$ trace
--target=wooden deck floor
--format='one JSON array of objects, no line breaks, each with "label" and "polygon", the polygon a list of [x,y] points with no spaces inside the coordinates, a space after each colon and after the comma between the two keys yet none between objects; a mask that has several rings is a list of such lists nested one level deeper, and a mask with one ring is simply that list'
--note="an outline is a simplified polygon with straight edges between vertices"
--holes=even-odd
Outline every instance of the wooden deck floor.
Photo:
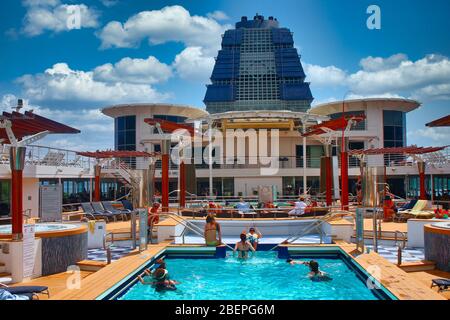
[{"label": "wooden deck floor", "polygon": [[152,257],[156,255],[169,245],[171,241],[167,241],[156,245],[149,245],[147,250],[140,253],[136,251],[127,256],[120,259],[105,267],[86,278],[81,281],[81,285],[79,289],[67,289],[51,297],[52,300],[93,300],[112,287],[128,275],[149,261]]},{"label": "wooden deck floor", "polygon": [[[69,278],[74,274],[66,271],[62,273],[55,274],[48,276],[41,277],[25,282],[17,283],[11,286],[45,286],[49,287],[50,298],[57,295],[63,291],[67,288],[67,282]],[[92,274],[94,272],[88,271],[80,271],[80,279],[84,279]],[[44,294],[39,294],[39,300],[47,300],[48,296]]]},{"label": "wooden deck floor", "polygon": [[361,265],[364,269],[373,271],[372,276],[392,293],[401,300],[444,300],[446,298],[429,288],[430,284],[426,285],[411,274],[407,273],[379,255],[374,252],[367,254],[361,254],[355,251],[355,245],[341,243],[340,247],[355,258],[356,262]]},{"label": "wooden deck floor", "polygon": [[[426,286],[430,287],[431,285],[431,281],[434,279],[442,278],[446,279],[450,279],[450,273],[445,272],[437,270],[432,270],[428,271],[412,272],[408,274],[410,275],[422,283]],[[439,293],[440,295],[449,300],[450,300],[450,291],[445,291],[447,292],[443,292]],[[438,290],[436,287],[432,289],[437,292]]]}]

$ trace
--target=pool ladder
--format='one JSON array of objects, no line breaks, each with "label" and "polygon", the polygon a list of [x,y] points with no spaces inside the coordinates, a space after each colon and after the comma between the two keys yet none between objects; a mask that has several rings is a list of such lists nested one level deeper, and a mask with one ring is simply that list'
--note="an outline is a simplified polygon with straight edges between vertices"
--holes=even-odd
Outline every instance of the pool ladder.
[{"label": "pool ladder", "polygon": [[[395,244],[397,247],[398,248],[397,253],[397,264],[399,267],[402,263],[402,252],[404,248],[405,250],[406,244],[406,233],[398,230],[396,230],[395,233]],[[401,242],[397,241],[399,240],[398,235],[401,235]]]},{"label": "pool ladder", "polygon": [[[112,232],[107,232],[103,237],[103,247],[106,252],[107,264],[111,264],[111,246],[114,242],[114,233]],[[108,242],[108,236],[110,236],[111,237],[109,241]],[[108,243],[109,242],[109,245]]]},{"label": "pool ladder", "polygon": [[289,236],[288,238],[279,244],[270,249],[271,251],[276,249],[277,248],[282,244],[288,243],[292,243],[315,229],[319,232],[320,236],[320,242],[322,243],[323,236],[323,232],[320,227],[321,227],[323,223],[327,222],[332,220],[336,214],[340,214],[336,212],[331,212],[316,221],[315,221],[308,227],[304,230],[302,230],[297,234]]}]

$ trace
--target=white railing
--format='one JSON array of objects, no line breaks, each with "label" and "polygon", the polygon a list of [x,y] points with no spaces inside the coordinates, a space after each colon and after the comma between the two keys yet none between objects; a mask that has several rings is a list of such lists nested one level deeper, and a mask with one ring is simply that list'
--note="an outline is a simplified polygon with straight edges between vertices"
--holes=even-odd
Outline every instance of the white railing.
[{"label": "white railing", "polygon": [[[89,169],[93,166],[94,162],[91,158],[78,155],[76,151],[59,148],[55,148],[36,145],[30,145],[26,147],[25,162],[28,165],[56,166],[81,168],[85,169]],[[9,164],[9,151],[7,147],[3,147],[3,151],[1,155],[0,163],[5,164]]]}]

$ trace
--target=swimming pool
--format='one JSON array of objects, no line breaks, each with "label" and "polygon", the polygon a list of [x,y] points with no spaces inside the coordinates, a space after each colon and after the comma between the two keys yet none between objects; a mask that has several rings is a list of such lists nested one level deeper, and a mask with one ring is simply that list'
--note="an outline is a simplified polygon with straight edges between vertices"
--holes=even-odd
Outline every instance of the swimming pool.
[{"label": "swimming pool", "polygon": [[[242,261],[230,256],[223,258],[194,258],[186,256],[176,257],[169,255],[165,257],[171,279],[181,282],[176,291],[158,292],[152,287],[133,280],[130,284],[121,290],[120,294],[116,294],[114,298],[121,300],[379,300],[392,298],[383,290],[372,290],[367,288],[364,275],[341,257],[335,254],[316,257],[313,258],[319,262],[322,270],[328,272],[334,279],[330,281],[318,282],[311,281],[307,276],[308,268],[302,265],[292,266],[286,263],[284,259],[279,259],[274,251],[262,251],[246,261]],[[303,256],[299,257],[308,260],[312,257]]]}]

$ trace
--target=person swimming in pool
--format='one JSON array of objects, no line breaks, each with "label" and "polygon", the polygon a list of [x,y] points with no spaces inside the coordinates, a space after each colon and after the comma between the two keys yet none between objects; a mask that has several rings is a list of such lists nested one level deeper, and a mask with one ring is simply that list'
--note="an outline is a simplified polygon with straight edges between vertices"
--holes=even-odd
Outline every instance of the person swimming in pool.
[{"label": "person swimming in pool", "polygon": [[247,238],[248,242],[252,245],[255,250],[257,250],[258,242],[262,237],[262,235],[260,231],[255,227],[251,227],[250,229],[249,227],[249,231],[247,234],[245,230],[244,231],[243,233],[246,233]]},{"label": "person swimming in pool", "polygon": [[152,284],[152,282],[145,281],[144,277],[148,276],[150,277],[154,277],[156,270],[161,269],[167,270],[166,269],[166,264],[164,260],[162,259],[158,259],[157,261],[156,259],[155,266],[156,267],[154,270],[148,269],[150,268],[145,269],[143,273],[142,273],[137,277],[139,281],[143,284]]},{"label": "person swimming in pool", "polygon": [[247,240],[247,235],[244,233],[243,232],[240,236],[240,241],[236,243],[235,247],[233,251],[233,255],[237,250],[238,252],[238,258],[243,259],[247,259],[248,257],[248,252],[250,251],[255,252],[255,250],[251,243],[248,241]]},{"label": "person swimming in pool", "polygon": [[176,285],[180,283],[179,282],[174,280],[170,280],[168,275],[168,271],[166,269],[158,268],[154,273],[154,277],[156,281],[155,280],[152,284],[155,288],[156,291],[166,291],[166,290],[170,291],[177,290],[177,289]]},{"label": "person swimming in pool", "polygon": [[309,267],[310,271],[308,274],[308,276],[311,280],[316,281],[327,281],[332,280],[331,276],[324,272],[319,269],[319,264],[318,262],[314,260],[308,261],[297,261],[290,258],[285,261],[291,265],[297,265],[295,264],[301,265],[305,265]]}]

